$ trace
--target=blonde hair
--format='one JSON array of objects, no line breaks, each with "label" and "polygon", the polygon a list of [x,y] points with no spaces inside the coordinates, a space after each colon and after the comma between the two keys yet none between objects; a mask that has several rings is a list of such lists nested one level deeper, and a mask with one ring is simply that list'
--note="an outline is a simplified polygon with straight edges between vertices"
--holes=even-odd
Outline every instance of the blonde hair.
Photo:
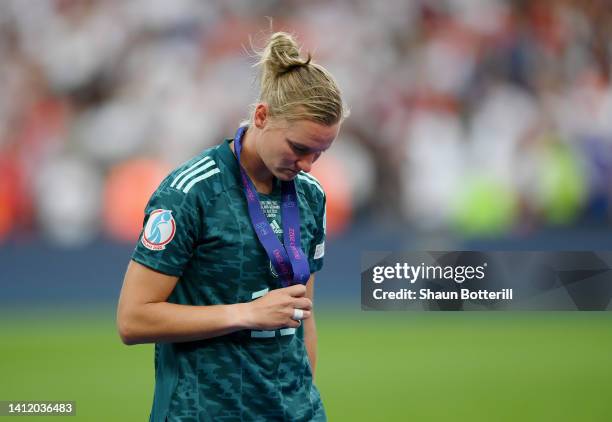
[{"label": "blonde hair", "polygon": [[348,117],[349,111],[344,106],[341,93],[333,76],[322,66],[313,62],[310,52],[305,60],[301,58],[299,48],[295,40],[290,34],[283,32],[276,32],[271,35],[264,49],[256,53],[259,59],[255,66],[261,67],[259,101],[268,104],[270,117],[284,119],[288,121],[309,120],[329,126],[333,125]]}]

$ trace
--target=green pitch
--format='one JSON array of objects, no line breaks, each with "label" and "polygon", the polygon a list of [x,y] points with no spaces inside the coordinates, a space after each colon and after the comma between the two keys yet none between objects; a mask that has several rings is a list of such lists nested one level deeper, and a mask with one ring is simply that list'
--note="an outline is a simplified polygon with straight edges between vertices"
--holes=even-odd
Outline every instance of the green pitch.
[{"label": "green pitch", "polygon": [[[333,312],[322,309],[317,316],[319,331],[319,360],[316,377],[330,421],[401,421],[405,420],[526,421],[607,421],[612,419],[612,358],[612,315],[604,313],[413,313]],[[0,322],[0,400],[76,400],[77,417],[53,417],[53,420],[132,421],[147,420],[153,391],[152,345],[124,347],[116,336],[112,310],[53,313],[3,310]],[[44,416],[18,419],[48,420]]]}]

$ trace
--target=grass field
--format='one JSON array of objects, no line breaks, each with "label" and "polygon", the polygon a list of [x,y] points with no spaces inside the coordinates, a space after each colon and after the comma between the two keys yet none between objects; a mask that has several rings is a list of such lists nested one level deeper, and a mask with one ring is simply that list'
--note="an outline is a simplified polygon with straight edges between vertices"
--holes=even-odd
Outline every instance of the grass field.
[{"label": "grass field", "polygon": [[[317,379],[330,421],[612,421],[612,316],[608,313],[397,313],[350,312],[339,313],[319,310],[319,357]],[[76,400],[78,416],[52,419],[74,421],[147,421],[153,390],[152,345],[124,347],[116,335],[112,311],[48,312],[23,310],[1,312],[0,375],[0,400]],[[48,420],[45,416],[19,419]]]}]

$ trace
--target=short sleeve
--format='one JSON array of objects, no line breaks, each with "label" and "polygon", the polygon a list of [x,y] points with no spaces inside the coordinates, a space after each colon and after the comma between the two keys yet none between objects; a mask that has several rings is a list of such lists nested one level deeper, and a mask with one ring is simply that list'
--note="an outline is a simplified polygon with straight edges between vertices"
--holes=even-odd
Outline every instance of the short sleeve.
[{"label": "short sleeve", "polygon": [[200,225],[201,217],[194,199],[195,195],[188,195],[179,190],[173,189],[163,183],[151,197],[145,209],[145,216],[140,237],[132,256],[133,260],[159,272],[169,275],[181,276],[186,265],[192,257],[195,246],[201,231]]},{"label": "short sleeve", "polygon": [[315,273],[321,269],[323,265],[323,259],[325,251],[326,225],[326,198],[323,194],[323,199],[315,214],[315,216],[317,227],[317,231],[310,246],[309,263],[311,273]]}]

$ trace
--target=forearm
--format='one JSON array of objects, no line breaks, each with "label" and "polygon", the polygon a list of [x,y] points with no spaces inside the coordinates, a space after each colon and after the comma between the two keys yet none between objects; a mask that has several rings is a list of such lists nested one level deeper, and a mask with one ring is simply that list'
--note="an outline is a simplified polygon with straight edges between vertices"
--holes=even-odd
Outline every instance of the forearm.
[{"label": "forearm", "polygon": [[313,313],[310,319],[304,320],[304,338],[305,346],[310,363],[313,379],[314,381],[317,356],[317,334],[315,321]]},{"label": "forearm", "polygon": [[124,343],[131,344],[162,342],[182,342],[206,339],[221,336],[236,331],[247,328],[245,304],[240,304],[205,306],[198,306],[182,305],[165,302],[143,304],[129,308],[122,307],[120,303],[117,321],[120,334]]}]

